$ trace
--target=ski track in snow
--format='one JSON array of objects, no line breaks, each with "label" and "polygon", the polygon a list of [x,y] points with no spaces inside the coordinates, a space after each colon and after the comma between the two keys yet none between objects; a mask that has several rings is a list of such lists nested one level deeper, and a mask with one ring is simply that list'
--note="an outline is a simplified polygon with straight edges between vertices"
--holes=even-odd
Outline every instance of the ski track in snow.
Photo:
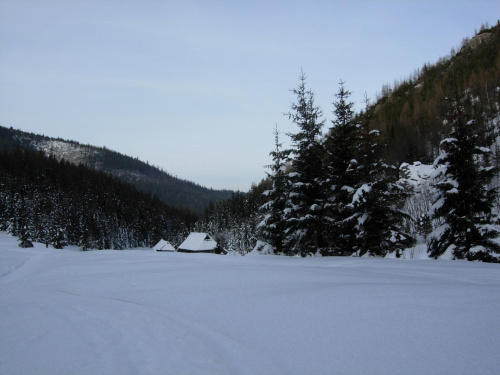
[{"label": "ski track in snow", "polygon": [[78,252],[75,248],[56,250],[36,243],[33,249],[17,248],[17,240],[0,232],[0,374],[393,374],[497,374],[500,367],[500,353],[498,314],[500,306],[500,269],[498,265],[453,261],[376,259],[370,258],[308,258],[265,256],[219,256],[207,254],[158,253],[151,250]]}]

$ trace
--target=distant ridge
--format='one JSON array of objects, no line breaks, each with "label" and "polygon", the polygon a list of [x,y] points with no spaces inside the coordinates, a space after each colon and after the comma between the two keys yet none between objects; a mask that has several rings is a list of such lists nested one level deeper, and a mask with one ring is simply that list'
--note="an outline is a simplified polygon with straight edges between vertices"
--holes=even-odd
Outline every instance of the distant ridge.
[{"label": "distant ridge", "polygon": [[106,148],[80,144],[78,142],[49,137],[0,126],[0,147],[10,149],[17,148],[42,152],[48,156],[54,156],[57,160],[64,159],[75,165],[82,164],[91,169],[106,172],[124,181],[132,184],[140,190],[153,194],[166,203],[177,208],[187,209],[199,214],[203,212],[210,201],[216,201],[230,198],[234,192],[230,190],[215,190],[204,187],[190,181],[179,179],[156,167],[132,157],[124,155]]}]

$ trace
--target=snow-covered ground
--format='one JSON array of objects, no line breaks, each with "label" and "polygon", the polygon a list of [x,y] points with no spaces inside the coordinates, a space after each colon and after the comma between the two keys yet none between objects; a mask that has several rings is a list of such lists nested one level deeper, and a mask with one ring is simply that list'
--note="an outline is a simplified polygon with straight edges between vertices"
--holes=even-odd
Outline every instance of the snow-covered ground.
[{"label": "snow-covered ground", "polygon": [[500,370],[500,269],[499,265],[454,261],[377,259],[365,258],[298,258],[271,256],[220,256],[208,254],[161,253],[145,250],[77,252],[75,248],[57,250],[38,245],[31,249],[19,249],[16,239],[0,232],[0,374],[312,374],[498,374]]}]

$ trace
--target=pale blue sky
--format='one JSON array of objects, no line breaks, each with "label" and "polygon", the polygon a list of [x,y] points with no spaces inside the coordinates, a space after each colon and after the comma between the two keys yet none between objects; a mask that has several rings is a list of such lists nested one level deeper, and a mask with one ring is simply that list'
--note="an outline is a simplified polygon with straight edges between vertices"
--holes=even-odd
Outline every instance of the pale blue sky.
[{"label": "pale blue sky", "polygon": [[435,62],[460,44],[464,37],[472,37],[485,21],[494,26],[500,16],[500,1],[280,1],[276,0],[232,1],[6,0],[0,0],[0,125],[109,148],[161,167],[172,174],[208,187],[248,190],[252,182],[258,182],[264,177],[274,139],[272,133],[276,122],[282,132],[296,132],[295,126],[283,115],[295,99],[289,89],[296,87],[301,69],[306,73],[308,86],[313,90],[326,118],[331,120],[332,102],[340,79],[345,80],[347,88],[353,92],[352,100],[360,103],[365,92],[373,99],[383,85],[408,75],[427,62]]}]

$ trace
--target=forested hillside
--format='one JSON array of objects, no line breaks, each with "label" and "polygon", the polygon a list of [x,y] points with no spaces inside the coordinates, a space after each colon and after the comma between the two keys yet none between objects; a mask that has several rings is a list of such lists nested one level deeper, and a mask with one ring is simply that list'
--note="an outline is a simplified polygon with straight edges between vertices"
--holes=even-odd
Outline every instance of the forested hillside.
[{"label": "forested hillside", "polygon": [[29,247],[32,241],[49,244],[57,248],[62,248],[68,244],[80,246],[81,250],[94,249],[120,249],[143,246],[151,246],[163,237],[175,244],[180,243],[189,232],[194,218],[187,210],[180,210],[167,205],[151,194],[138,191],[134,186],[103,172],[91,170],[81,164],[77,166],[64,160],[58,161],[53,157],[47,157],[41,152],[18,149],[9,150],[5,148],[0,155],[0,229],[20,238],[20,245]]},{"label": "forested hillside", "polygon": [[177,178],[158,168],[134,158],[104,148],[100,148],[88,145],[83,145],[77,142],[51,138],[0,126],[0,150],[6,148],[11,150],[17,147],[28,150],[42,151],[47,155],[52,155],[58,160],[64,159],[76,165],[82,164],[92,169],[108,173],[134,185],[140,190],[156,195],[159,199],[172,206],[184,209],[188,209],[201,214],[210,201],[217,201],[221,199],[231,198],[231,190],[215,190],[203,187],[195,183]]},{"label": "forested hillside", "polygon": [[386,150],[388,160],[397,164],[416,161],[431,163],[439,155],[440,142],[451,131],[449,123],[443,122],[449,107],[448,98],[453,90],[464,91],[469,89],[482,104],[487,116],[492,117],[497,110],[495,106],[500,78],[500,26],[490,27],[483,26],[473,38],[463,38],[460,47],[452,48],[450,54],[433,64],[428,63],[403,80],[395,81],[393,85],[384,85],[378,98],[368,107],[368,112],[388,143]]}]

